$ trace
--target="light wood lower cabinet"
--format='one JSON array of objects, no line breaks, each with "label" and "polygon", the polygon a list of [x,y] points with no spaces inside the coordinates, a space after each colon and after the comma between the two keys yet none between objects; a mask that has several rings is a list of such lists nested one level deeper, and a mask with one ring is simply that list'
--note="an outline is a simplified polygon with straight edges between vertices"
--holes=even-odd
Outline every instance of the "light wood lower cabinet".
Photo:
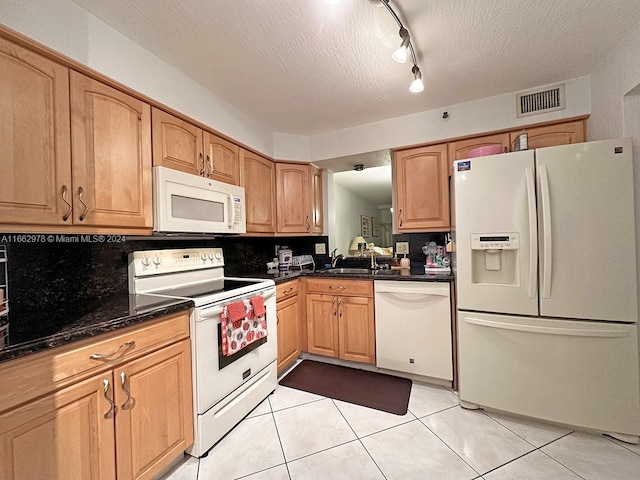
[{"label": "light wood lower cabinet", "polygon": [[277,310],[278,358],[277,369],[279,374],[294,361],[299,356],[301,351],[300,342],[300,315],[301,311],[299,303],[298,287],[299,283],[298,280],[288,282],[277,285]]},{"label": "light wood lower cabinet", "polygon": [[[58,352],[17,360],[18,369],[9,362],[0,368],[0,374],[15,385],[11,387],[22,392],[23,402],[12,393],[5,396],[9,401],[20,405],[0,412],[0,478],[8,480],[31,478],[74,479],[151,479],[193,443],[192,389],[190,339],[174,340],[175,332],[188,332],[188,318],[186,313],[167,317],[154,325],[131,331],[122,339],[120,335],[106,335],[114,339],[127,340],[118,353],[104,360],[91,360],[102,367],[87,367],[84,362],[77,362],[75,369],[65,361],[75,351],[60,347],[64,352]],[[67,377],[81,377],[62,388],[53,390],[42,396],[36,396],[32,383],[42,383],[37,375],[15,378],[18,372],[54,370],[59,362]],[[96,337],[95,348],[86,343],[77,349],[84,360],[87,352],[102,353],[110,341]],[[143,338],[142,334],[150,334],[156,348]],[[57,382],[64,384],[66,378],[54,375]]]},{"label": "light wood lower cabinet", "polygon": [[114,419],[109,404],[105,399],[105,387],[111,397],[113,393],[112,374],[98,375],[0,415],[0,478],[8,480],[33,479],[96,479],[107,480],[115,478],[115,438]]},{"label": "light wood lower cabinet", "polygon": [[375,331],[373,289],[373,282],[360,280],[328,279],[308,279],[306,300],[307,316],[307,352],[351,361],[375,364]]}]

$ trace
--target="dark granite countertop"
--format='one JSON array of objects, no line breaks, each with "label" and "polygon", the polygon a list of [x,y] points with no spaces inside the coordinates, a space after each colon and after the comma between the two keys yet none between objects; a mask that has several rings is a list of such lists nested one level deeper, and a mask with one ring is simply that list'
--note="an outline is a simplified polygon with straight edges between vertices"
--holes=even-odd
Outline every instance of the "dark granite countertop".
[{"label": "dark granite countertop", "polygon": [[346,273],[334,274],[327,270],[318,270],[314,272],[310,270],[303,270],[269,273],[262,272],[246,273],[241,276],[250,277],[272,279],[277,284],[301,277],[336,278],[362,279],[371,280],[421,281],[422,282],[452,282],[454,278],[453,274],[439,273],[435,273],[425,274],[423,266],[407,270],[399,270],[383,269],[372,271],[365,273]]},{"label": "dark granite countertop", "polygon": [[[32,329],[27,337],[21,338],[19,342],[0,348],[0,363],[6,361],[70,343],[140,323],[192,307],[193,303],[189,301],[162,298],[145,295],[133,295],[123,294],[67,307],[63,309],[35,313],[29,316],[29,322],[39,327]],[[408,270],[395,270],[383,269],[366,273],[354,273],[332,274],[325,270],[314,271],[302,270],[270,273],[264,272],[243,272],[242,277],[272,279],[278,284],[301,277],[336,278],[436,282],[453,282],[453,274],[425,274],[423,267]],[[12,318],[12,324],[20,320]]]},{"label": "dark granite countertop", "polygon": [[[176,299],[167,299],[145,295],[135,295],[123,294],[89,302],[71,307],[53,311],[44,312],[30,316],[29,321],[43,326],[38,329],[34,329],[30,336],[22,339],[19,343],[11,344],[0,349],[0,362],[18,358],[44,350],[56,347],[147,321],[172,313],[187,309],[193,306],[193,302]],[[19,321],[12,318],[12,323]]]}]

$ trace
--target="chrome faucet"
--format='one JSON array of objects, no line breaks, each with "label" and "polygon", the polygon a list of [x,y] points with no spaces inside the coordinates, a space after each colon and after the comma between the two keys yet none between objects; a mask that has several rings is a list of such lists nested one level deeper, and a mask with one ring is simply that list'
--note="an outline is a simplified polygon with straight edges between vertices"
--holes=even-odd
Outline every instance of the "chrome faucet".
[{"label": "chrome faucet", "polygon": [[341,254],[336,255],[337,249],[336,247],[331,253],[331,267],[334,268],[335,268],[337,261],[344,258],[345,257]]},{"label": "chrome faucet", "polygon": [[371,254],[371,264],[370,269],[372,270],[376,270],[381,267],[377,264],[377,260],[375,256],[375,251],[373,248],[369,249],[369,250]]}]

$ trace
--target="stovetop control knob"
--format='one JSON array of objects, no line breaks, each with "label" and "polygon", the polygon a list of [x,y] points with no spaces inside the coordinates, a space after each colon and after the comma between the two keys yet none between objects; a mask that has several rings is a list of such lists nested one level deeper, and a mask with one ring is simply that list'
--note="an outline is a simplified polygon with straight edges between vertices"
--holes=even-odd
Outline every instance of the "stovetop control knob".
[{"label": "stovetop control knob", "polygon": [[144,257],[141,261],[142,265],[146,267],[150,265],[150,262],[149,257]]},{"label": "stovetop control knob", "polygon": [[218,260],[222,259],[221,258],[221,256],[220,252],[216,252],[215,254],[215,258]]},{"label": "stovetop control knob", "polygon": [[208,253],[208,258],[213,261],[214,259],[215,258],[213,253]]},{"label": "stovetop control knob", "polygon": [[154,256],[153,263],[157,266],[159,266],[161,263],[161,258],[156,256],[155,258]]},{"label": "stovetop control knob", "polygon": [[202,253],[201,256],[202,261],[205,262],[206,262],[207,258],[207,255],[204,253]]}]

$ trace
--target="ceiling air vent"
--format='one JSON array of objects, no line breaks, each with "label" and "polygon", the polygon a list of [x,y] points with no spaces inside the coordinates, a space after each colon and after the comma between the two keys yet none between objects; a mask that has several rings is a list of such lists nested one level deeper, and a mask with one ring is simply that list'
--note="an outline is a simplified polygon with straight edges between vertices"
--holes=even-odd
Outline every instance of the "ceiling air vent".
[{"label": "ceiling air vent", "polygon": [[565,88],[564,84],[559,84],[551,87],[547,87],[542,90],[527,91],[526,93],[521,93],[517,94],[517,117],[520,117],[539,114],[564,109],[566,108],[565,95]]}]

